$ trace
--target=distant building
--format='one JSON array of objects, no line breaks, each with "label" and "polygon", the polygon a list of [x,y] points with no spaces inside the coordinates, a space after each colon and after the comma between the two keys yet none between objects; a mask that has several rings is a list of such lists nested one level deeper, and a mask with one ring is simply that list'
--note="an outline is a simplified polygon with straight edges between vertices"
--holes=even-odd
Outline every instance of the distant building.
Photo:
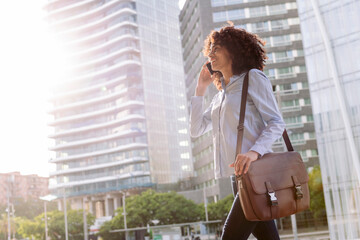
[{"label": "distant building", "polygon": [[360,127],[360,13],[360,0],[329,1],[309,0],[297,0],[298,4],[303,40],[305,57],[314,117],[316,133],[325,199],[328,222],[331,239],[360,239]]},{"label": "distant building", "polygon": [[7,195],[9,190],[11,200],[18,199],[22,199],[26,201],[30,199],[37,199],[41,196],[47,195],[49,191],[48,188],[49,178],[45,177],[41,177],[35,174],[27,175],[22,175],[18,172],[12,172],[8,173],[0,173],[0,204],[7,204]]},{"label": "distant building", "polygon": [[74,208],[81,208],[84,199],[87,208],[97,217],[112,216],[116,208],[121,206],[121,197],[124,192],[134,194],[150,187],[174,189],[193,176],[191,149],[191,143],[188,130],[188,121],[178,19],[179,9],[177,0],[165,1],[132,0],[116,1],[48,1],[45,6],[49,27],[57,36],[67,51],[63,51],[70,61],[74,63],[71,67],[72,75],[55,89],[52,99],[53,107],[50,112],[55,118],[50,124],[55,132],[50,136],[56,144],[50,148],[57,156],[49,161],[56,165],[56,171],[50,173],[50,188],[53,194],[62,197],[65,193]]}]

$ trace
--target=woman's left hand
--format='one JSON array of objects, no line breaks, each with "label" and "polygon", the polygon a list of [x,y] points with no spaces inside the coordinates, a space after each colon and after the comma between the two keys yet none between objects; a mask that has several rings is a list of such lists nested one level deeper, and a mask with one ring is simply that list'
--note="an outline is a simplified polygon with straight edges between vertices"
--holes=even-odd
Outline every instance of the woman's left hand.
[{"label": "woman's left hand", "polygon": [[234,167],[235,172],[236,175],[241,175],[242,173],[246,174],[250,166],[253,161],[257,160],[260,154],[254,151],[250,151],[244,154],[238,154],[236,158],[235,165],[235,167],[233,162],[231,165],[230,163],[229,167]]}]

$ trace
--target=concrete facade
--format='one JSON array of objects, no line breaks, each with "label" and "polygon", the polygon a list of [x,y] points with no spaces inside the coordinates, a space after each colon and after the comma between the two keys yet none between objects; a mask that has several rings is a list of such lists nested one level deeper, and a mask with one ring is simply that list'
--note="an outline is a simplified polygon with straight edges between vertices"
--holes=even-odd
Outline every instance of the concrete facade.
[{"label": "concrete facade", "polygon": [[39,197],[47,195],[49,193],[48,186],[49,182],[49,178],[45,177],[41,177],[35,174],[25,175],[20,174],[20,172],[12,172],[8,173],[0,173],[0,204],[7,204],[7,193],[9,189],[10,199],[22,199],[26,201],[30,199],[38,200]]}]

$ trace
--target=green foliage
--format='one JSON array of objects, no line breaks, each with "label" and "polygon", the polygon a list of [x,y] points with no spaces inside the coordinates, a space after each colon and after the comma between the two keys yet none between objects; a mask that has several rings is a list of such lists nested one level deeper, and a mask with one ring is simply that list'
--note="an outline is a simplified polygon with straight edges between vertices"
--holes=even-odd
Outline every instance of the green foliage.
[{"label": "green foliage", "polygon": [[231,194],[229,195],[223,199],[222,199],[215,203],[212,203],[208,204],[208,214],[209,220],[220,220],[224,221],[226,218],[232,206],[234,199],[233,195]]},{"label": "green foliage", "polygon": [[[16,198],[11,200],[11,202],[14,206],[15,212],[15,216],[19,217],[23,217],[28,219],[32,219],[44,212],[44,202],[38,199],[30,199],[26,201],[24,199],[20,198]],[[47,211],[53,211],[57,209],[57,205],[56,202],[48,202],[47,205]],[[5,209],[8,208],[6,204],[0,206],[0,214],[5,213]]]},{"label": "green foliage", "polygon": [[[67,213],[69,239],[80,240],[84,239],[83,230],[83,210],[68,210]],[[65,228],[64,215],[62,211],[55,211],[52,216],[49,222],[49,231],[51,239],[65,239]],[[95,218],[92,214],[87,214],[87,223],[88,229],[95,222]]]},{"label": "green foliage", "polygon": [[[106,221],[101,227],[98,234],[99,235],[104,239],[109,240],[117,240],[124,239],[125,234],[123,233],[110,233],[110,231],[114,229],[119,228],[118,225],[117,227],[115,226],[113,221]],[[124,227],[123,222],[118,224],[122,226],[120,228],[123,229]]]},{"label": "green foliage", "polygon": [[[152,220],[156,219],[160,221],[158,225],[170,224],[188,222],[193,222],[201,220],[200,216],[203,210],[200,206],[180,195],[174,192],[162,193],[157,193],[152,190],[148,190],[139,195],[129,197],[126,202],[127,222],[128,227],[144,227]],[[114,220],[120,222],[124,220],[118,221],[118,218],[122,219],[122,214],[123,208],[117,210],[118,213]]]},{"label": "green foliage", "polygon": [[33,238],[37,240],[44,239],[45,233],[45,226],[44,221],[40,218],[42,217],[36,217],[35,219],[31,220],[24,218],[18,220],[19,222],[19,226],[18,233],[22,236],[26,238]]},{"label": "green foliage", "polygon": [[[34,239],[39,240],[45,239],[45,229],[44,212],[31,220],[24,218],[19,221],[19,228],[18,232],[24,237],[30,238],[34,237]],[[51,212],[47,212],[48,222],[49,235],[51,239],[65,239],[65,233],[64,216],[63,212],[57,211],[53,211]],[[82,210],[67,210],[68,225],[69,237],[75,240],[83,240],[83,214]],[[89,227],[95,222],[95,218],[92,214],[87,214],[87,222]]]},{"label": "green foliage", "polygon": [[[159,220],[158,225],[175,224],[175,223],[194,222],[199,221],[204,219],[204,208],[198,205],[175,192],[157,193],[153,190],[149,190],[137,195],[132,196],[126,199],[127,225],[128,228],[141,227],[145,227],[149,223],[151,226],[151,220]],[[111,229],[124,229],[123,207],[116,209],[117,214],[109,223],[105,224],[101,227],[99,235],[106,239],[110,239],[107,235]]]},{"label": "green foliage", "polygon": [[326,212],[323,189],[321,174],[320,167],[319,165],[316,165],[309,174],[309,183],[308,181],[310,192],[310,209],[313,213],[315,219],[319,219],[325,217],[326,217]]}]

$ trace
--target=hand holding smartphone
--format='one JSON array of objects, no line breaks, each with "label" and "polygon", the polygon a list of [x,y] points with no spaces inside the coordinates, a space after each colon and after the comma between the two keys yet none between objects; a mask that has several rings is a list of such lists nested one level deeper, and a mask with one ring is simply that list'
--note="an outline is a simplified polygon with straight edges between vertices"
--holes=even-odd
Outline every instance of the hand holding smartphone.
[{"label": "hand holding smartphone", "polygon": [[211,66],[211,64],[209,61],[206,65],[211,75],[214,75],[212,74],[219,71],[214,71]]}]

